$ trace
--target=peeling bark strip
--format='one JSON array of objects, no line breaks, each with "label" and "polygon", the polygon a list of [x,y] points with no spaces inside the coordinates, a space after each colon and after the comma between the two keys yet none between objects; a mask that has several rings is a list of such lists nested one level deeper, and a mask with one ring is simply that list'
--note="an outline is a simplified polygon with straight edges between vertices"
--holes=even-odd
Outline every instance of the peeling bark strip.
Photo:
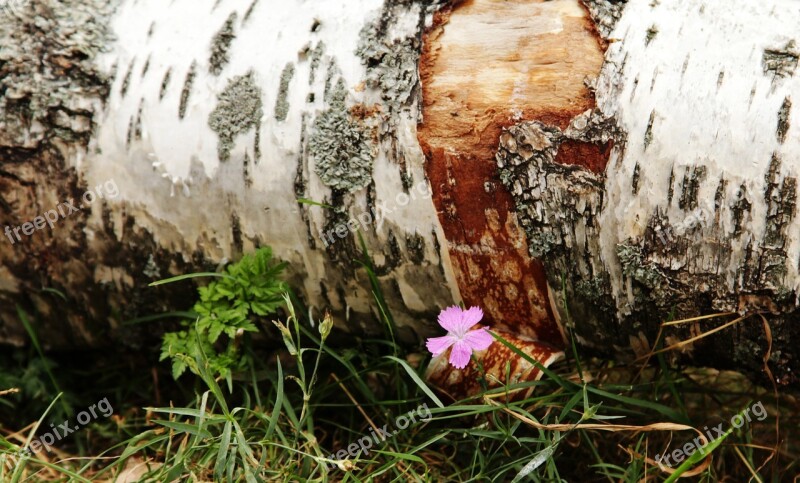
[{"label": "peeling bark strip", "polygon": [[[503,128],[523,119],[535,119],[559,129],[567,128],[572,117],[593,107],[594,101],[583,80],[600,72],[603,56],[601,46],[587,13],[577,0],[537,1],[513,1],[479,0],[463,3],[437,15],[433,28],[427,33],[420,68],[423,92],[423,120],[417,134],[428,159],[426,169],[465,304],[482,306],[488,321],[507,331],[560,345],[564,342],[551,314],[542,264],[530,257],[524,226],[515,215],[515,201],[508,192],[514,188],[499,177],[494,157]],[[604,150],[579,143],[566,146],[559,161],[563,165],[590,165],[592,170],[602,171],[606,163]],[[518,150],[531,153],[537,138],[520,143]]]}]

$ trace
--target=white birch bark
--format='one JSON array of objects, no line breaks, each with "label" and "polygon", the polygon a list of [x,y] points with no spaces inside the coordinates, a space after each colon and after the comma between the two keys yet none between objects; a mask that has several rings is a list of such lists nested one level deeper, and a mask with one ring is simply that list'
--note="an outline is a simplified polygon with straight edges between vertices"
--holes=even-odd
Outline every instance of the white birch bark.
[{"label": "white birch bark", "polygon": [[[123,1],[102,11],[94,2],[36,2],[3,18],[5,39],[25,39],[4,57],[16,61],[25,75],[3,81],[11,88],[24,92],[34,75],[27,56],[38,44],[22,32],[45,18],[79,33],[62,35],[69,47],[90,49],[100,95],[91,97],[49,71],[46,82],[65,84],[62,104],[84,104],[85,114],[60,111],[67,128],[90,116],[85,137],[73,142],[51,138],[47,107],[33,114],[34,123],[10,127],[15,115],[6,104],[4,146],[31,150],[27,155],[54,148],[75,185],[73,194],[113,179],[119,187],[119,196],[86,208],[79,217],[11,245],[8,239],[1,246],[7,300],[42,288],[22,278],[23,264],[52,244],[70,240],[88,253],[85,258],[55,261],[49,284],[80,300],[76,312],[95,302],[101,324],[118,324],[120,317],[143,315],[151,306],[131,307],[128,302],[159,298],[145,283],[178,272],[212,267],[267,243],[290,266],[289,280],[310,307],[329,308],[342,315],[341,324],[352,331],[375,330],[372,299],[365,273],[356,262],[360,251],[349,220],[356,220],[374,257],[387,299],[408,339],[428,329],[418,321],[434,319],[439,308],[460,300],[423,169],[424,160],[415,136],[418,100],[416,66],[421,32],[435,8],[411,1],[388,6],[377,0],[338,2],[233,0],[164,2],[154,1]],[[9,225],[19,225],[60,201],[55,194],[65,179],[48,179],[43,169],[26,177],[35,188],[23,202],[24,185],[9,191]],[[92,328],[81,328],[76,314],[72,342],[59,330],[44,338],[55,344],[93,344],[99,337]],[[93,301],[81,295],[81,282],[98,288]],[[38,297],[33,303],[46,315],[53,301]],[[333,209],[297,203],[302,198],[328,203]],[[3,338],[21,342],[25,334],[19,329]],[[10,328],[15,317],[12,304],[3,319]],[[81,272],[86,276],[64,280],[63,271]],[[60,30],[41,36],[59,38]]]},{"label": "white birch bark", "polygon": [[[760,373],[766,356],[779,383],[797,382],[798,352],[787,341],[797,338],[799,229],[795,206],[800,139],[791,102],[800,88],[795,72],[798,59],[797,34],[800,6],[793,1],[753,2],[662,1],[632,0],[625,3],[587,2],[609,42],[603,69],[592,82],[598,109],[575,117],[566,131],[535,121],[514,126],[502,140],[498,158],[504,180],[517,201],[533,254],[544,259],[552,292],[556,292],[562,321],[567,317],[562,301],[565,296],[581,343],[605,352],[612,346],[618,354],[641,354],[653,345],[659,325],[671,312],[676,319],[727,312],[751,316],[742,323],[703,343],[686,347],[698,360]],[[568,140],[614,146],[603,174],[557,163],[559,144]],[[677,342],[723,324],[718,318],[667,330],[667,342]],[[517,145],[530,139],[535,152],[530,160],[517,153]],[[759,314],[770,314],[772,353],[769,344]],[[561,293],[562,276],[566,276],[567,290]]]},{"label": "white birch bark", "polygon": [[[440,129],[421,117],[422,86],[417,72],[423,45],[459,45],[459,37],[448,38],[447,18],[433,19],[437,9],[452,17],[481,13],[475,22],[460,22],[450,35],[465,35],[463,25],[473,26],[509,70],[470,66],[477,83],[512,86],[510,101],[491,89],[485,113],[504,113],[503,134],[485,139],[474,135],[484,124],[463,132],[497,153],[497,170],[485,190],[506,189],[516,206],[505,229],[524,228],[524,241],[514,246],[544,264],[551,308],[533,290],[522,295],[538,302],[525,317],[539,321],[551,315],[574,327],[582,344],[622,358],[647,348],[666,314],[685,317],[728,311],[771,314],[773,371],[780,382],[795,383],[799,355],[796,350],[800,241],[795,205],[800,139],[796,119],[799,6],[795,1],[603,0],[541,2],[520,0],[513,18],[491,0],[451,5],[370,0],[267,2],[263,0],[122,0],[117,3],[41,0],[4,12],[0,27],[1,223],[16,226],[112,178],[121,192],[17,243],[0,242],[0,340],[21,344],[24,337],[11,302],[21,298],[46,321],[48,343],[55,346],[95,346],[115,334],[119,321],[166,308],[166,299],[191,292],[189,287],[154,293],[145,283],[168,275],[213,267],[266,243],[291,266],[290,280],[310,306],[332,308],[349,331],[370,330],[371,300],[353,233],[323,241],[324,233],[364,213],[380,212],[380,222],[362,226],[389,302],[408,340],[429,335],[437,309],[460,300],[471,253],[494,257],[492,239],[477,248],[444,237],[448,214],[435,198],[453,187],[431,186],[435,200],[423,196],[435,157],[426,160],[418,138],[418,122],[430,132]],[[608,43],[602,68],[588,79],[596,108],[583,112],[518,108],[528,100],[560,99],[563,84],[547,83],[552,70],[572,68],[569,55],[583,15],[589,37],[593,26]],[[767,349],[761,325],[750,319],[693,352],[701,359],[759,372]],[[553,48],[535,65],[523,65],[515,54],[547,44]],[[715,326],[713,321],[668,333],[672,341]],[[66,291],[66,305],[41,290],[44,286]],[[299,197],[324,202],[334,209],[296,203]],[[474,161],[455,149],[447,162]],[[474,107],[468,92],[449,101]],[[518,42],[521,30],[543,43]],[[565,45],[545,40],[571,32]],[[507,269],[500,267],[483,275],[490,281]],[[538,17],[523,22],[527,3]],[[538,330],[518,327],[518,334],[533,336]],[[143,340],[122,332],[127,343]],[[436,36],[423,34],[439,22]],[[542,84],[531,81],[540,68]]]}]

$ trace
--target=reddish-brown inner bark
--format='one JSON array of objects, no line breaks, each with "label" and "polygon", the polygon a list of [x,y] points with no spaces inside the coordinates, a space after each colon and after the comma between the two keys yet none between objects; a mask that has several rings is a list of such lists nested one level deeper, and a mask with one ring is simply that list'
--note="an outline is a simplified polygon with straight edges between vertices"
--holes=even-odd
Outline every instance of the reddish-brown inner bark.
[{"label": "reddish-brown inner bark", "polygon": [[[522,120],[535,120],[564,129],[574,116],[594,107],[594,99],[583,80],[599,73],[603,58],[603,47],[585,9],[575,0],[515,0],[469,0],[437,14],[432,28],[426,34],[419,68],[423,93],[423,121],[418,127],[418,137],[427,159],[426,170],[433,188],[433,197],[446,238],[457,281],[465,304],[483,307],[487,322],[498,328],[561,346],[564,340],[551,311],[542,263],[529,257],[526,237],[515,215],[514,202],[498,178],[495,155],[501,130]],[[570,141],[559,153],[556,162],[584,166],[596,172],[603,172],[609,150]]]}]

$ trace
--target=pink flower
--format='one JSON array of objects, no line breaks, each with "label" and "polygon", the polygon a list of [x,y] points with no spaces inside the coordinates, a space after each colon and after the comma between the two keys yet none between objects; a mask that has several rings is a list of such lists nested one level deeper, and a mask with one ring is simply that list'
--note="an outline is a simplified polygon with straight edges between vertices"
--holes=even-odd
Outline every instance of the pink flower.
[{"label": "pink flower", "polygon": [[468,330],[482,319],[483,313],[480,307],[472,307],[467,310],[463,310],[456,305],[442,310],[438,317],[439,324],[448,331],[448,335],[428,339],[426,345],[428,349],[434,356],[438,356],[452,346],[449,361],[452,366],[459,369],[465,368],[469,362],[473,351],[485,350],[493,343],[494,339],[488,331],[488,327],[482,326],[474,330]]}]

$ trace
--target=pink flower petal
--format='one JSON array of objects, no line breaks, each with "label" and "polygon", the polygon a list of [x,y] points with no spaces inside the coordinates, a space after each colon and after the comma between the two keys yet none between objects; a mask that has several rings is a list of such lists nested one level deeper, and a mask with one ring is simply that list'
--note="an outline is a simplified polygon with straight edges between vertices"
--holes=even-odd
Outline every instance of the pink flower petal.
[{"label": "pink flower petal", "polygon": [[456,339],[450,335],[446,335],[441,337],[429,338],[426,343],[427,349],[435,356],[439,355],[446,350],[455,343]]},{"label": "pink flower petal", "polygon": [[483,318],[483,313],[481,308],[477,307],[472,307],[467,310],[462,312],[462,315],[459,321],[453,329],[453,332],[457,335],[462,337],[476,324]]},{"label": "pink flower petal", "polygon": [[462,309],[457,306],[452,306],[442,310],[438,317],[438,322],[443,328],[449,332],[454,332],[454,330],[462,320]]},{"label": "pink flower petal", "polygon": [[486,327],[482,327],[482,328],[468,332],[463,339],[473,351],[478,351],[487,349],[494,341],[493,336],[488,331]]},{"label": "pink flower petal", "polygon": [[453,367],[460,369],[464,369],[469,362],[471,355],[471,351],[468,345],[465,341],[459,340],[454,343],[452,348],[449,361]]}]

